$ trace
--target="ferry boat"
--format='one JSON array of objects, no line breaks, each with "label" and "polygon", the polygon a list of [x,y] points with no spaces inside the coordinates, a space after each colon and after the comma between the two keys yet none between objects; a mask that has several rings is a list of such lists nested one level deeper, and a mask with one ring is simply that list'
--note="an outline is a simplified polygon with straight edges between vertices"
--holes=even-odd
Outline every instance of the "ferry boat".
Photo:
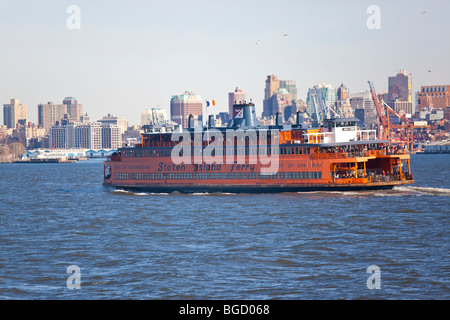
[{"label": "ferry boat", "polygon": [[406,152],[390,147],[389,141],[377,139],[376,130],[363,130],[358,127],[358,119],[333,117],[324,120],[320,126],[313,126],[303,123],[303,115],[297,112],[296,124],[284,125],[281,121],[281,115],[277,113],[276,124],[269,126],[261,126],[256,117],[254,103],[239,103],[233,106],[233,118],[227,127],[215,127],[213,116],[209,116],[207,127],[195,127],[193,117],[189,115],[188,128],[183,130],[169,125],[144,126],[141,143],[131,147],[124,147],[108,157],[104,164],[104,181],[102,185],[125,190],[164,193],[178,192],[183,193],[213,192],[230,193],[261,193],[390,189],[396,186],[414,183],[410,167],[410,157]]}]

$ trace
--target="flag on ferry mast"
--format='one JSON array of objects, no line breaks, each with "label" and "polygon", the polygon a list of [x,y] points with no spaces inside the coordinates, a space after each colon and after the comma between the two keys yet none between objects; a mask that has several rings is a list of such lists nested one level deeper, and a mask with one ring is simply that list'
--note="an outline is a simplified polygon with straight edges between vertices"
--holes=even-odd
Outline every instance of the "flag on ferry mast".
[{"label": "flag on ferry mast", "polygon": [[215,105],[215,100],[207,100],[206,103],[207,103],[207,107],[212,106],[210,105]]}]

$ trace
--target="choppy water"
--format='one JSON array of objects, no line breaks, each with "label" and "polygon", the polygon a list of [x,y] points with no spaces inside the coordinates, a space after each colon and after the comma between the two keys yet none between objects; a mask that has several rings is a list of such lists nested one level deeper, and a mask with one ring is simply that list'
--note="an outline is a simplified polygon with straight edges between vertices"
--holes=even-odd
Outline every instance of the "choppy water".
[{"label": "choppy water", "polygon": [[[222,194],[150,194],[108,190],[101,185],[103,172],[102,161],[92,160],[69,164],[9,164],[0,166],[0,299],[450,299],[449,280],[450,155],[413,155],[411,165],[417,184],[387,191],[290,193],[274,195]],[[67,289],[68,271],[70,265],[80,266],[80,289]],[[367,280],[371,275],[365,271],[374,264],[380,268],[380,289],[368,289]]]}]

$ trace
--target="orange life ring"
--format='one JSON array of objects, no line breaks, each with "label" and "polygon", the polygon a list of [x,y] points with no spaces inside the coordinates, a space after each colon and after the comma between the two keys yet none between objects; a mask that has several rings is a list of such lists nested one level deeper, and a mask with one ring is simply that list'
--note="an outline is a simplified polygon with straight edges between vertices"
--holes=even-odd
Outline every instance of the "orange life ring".
[{"label": "orange life ring", "polygon": [[318,132],[321,133],[322,132],[322,128],[320,127],[319,126]]}]

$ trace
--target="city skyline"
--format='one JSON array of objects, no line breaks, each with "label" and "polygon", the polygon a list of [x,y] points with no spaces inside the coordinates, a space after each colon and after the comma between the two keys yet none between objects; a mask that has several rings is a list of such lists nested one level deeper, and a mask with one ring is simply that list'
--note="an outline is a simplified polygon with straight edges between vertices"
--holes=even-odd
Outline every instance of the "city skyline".
[{"label": "city skyline", "polygon": [[[190,88],[205,100],[215,99],[217,105],[207,111],[217,114],[228,110],[228,93],[239,87],[255,103],[258,116],[262,112],[264,96],[264,79],[270,74],[297,82],[298,99],[306,100],[307,89],[322,81],[337,87],[343,82],[352,93],[369,90],[367,81],[372,80],[378,93],[388,89],[388,78],[403,70],[412,75],[412,99],[423,85],[445,85],[449,83],[450,66],[446,62],[450,52],[450,45],[444,40],[450,24],[446,17],[450,3],[443,1],[347,1],[343,3],[324,1],[309,3],[301,1],[231,1],[216,3],[205,1],[125,2],[91,3],[87,1],[47,1],[43,3],[16,1],[0,3],[0,41],[2,48],[0,63],[3,76],[0,81],[0,98],[2,106],[15,97],[28,106],[28,120],[37,123],[37,106],[48,101],[61,101],[66,97],[76,97],[92,119],[99,119],[109,113],[124,117],[132,124],[139,124],[141,111],[148,108],[162,108],[169,112],[171,97]],[[68,8],[71,4],[80,8],[80,30],[67,28]],[[367,24],[371,14],[368,9],[372,4],[380,8],[380,29],[370,29]]]}]

